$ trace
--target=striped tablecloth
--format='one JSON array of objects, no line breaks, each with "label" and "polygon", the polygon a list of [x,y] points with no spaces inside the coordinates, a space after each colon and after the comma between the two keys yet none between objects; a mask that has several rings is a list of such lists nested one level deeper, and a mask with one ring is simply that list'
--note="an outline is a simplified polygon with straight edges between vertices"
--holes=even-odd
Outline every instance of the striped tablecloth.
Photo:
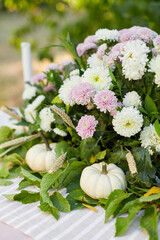
[{"label": "striped tablecloth", "polygon": [[[114,237],[115,233],[115,219],[111,220],[108,224],[104,224],[105,211],[101,207],[97,207],[98,213],[92,211],[87,209],[75,210],[70,213],[61,213],[61,218],[57,221],[50,215],[42,212],[38,207],[39,203],[38,202],[30,204],[24,205],[18,202],[8,201],[2,194],[9,194],[19,192],[16,190],[21,179],[17,178],[12,185],[5,187],[0,186],[0,221],[12,226],[20,230],[24,233],[28,235],[35,240],[111,240],[115,239],[126,240],[148,240],[149,238],[145,231],[141,230],[139,223],[140,216],[144,213],[140,212],[133,221],[131,226],[124,237]],[[0,111],[0,125],[6,125],[8,120],[8,116]],[[29,190],[36,190],[36,187],[29,187],[28,191]],[[64,188],[61,192],[63,196],[66,193]],[[160,223],[159,225],[159,233],[160,231]]]}]

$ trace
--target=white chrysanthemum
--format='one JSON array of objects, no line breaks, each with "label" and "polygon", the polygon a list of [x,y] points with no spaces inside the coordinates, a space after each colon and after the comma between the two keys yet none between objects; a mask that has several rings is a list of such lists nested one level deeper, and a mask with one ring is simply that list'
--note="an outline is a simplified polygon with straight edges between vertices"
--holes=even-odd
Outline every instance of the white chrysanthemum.
[{"label": "white chrysanthemum", "polygon": [[42,102],[45,98],[45,96],[43,95],[39,95],[34,101],[25,108],[24,112],[26,121],[31,122],[29,123],[34,123],[36,119],[36,115],[37,113],[36,109]]},{"label": "white chrysanthemum", "polygon": [[30,104],[25,108],[24,112],[26,121],[32,123],[34,123],[36,119],[36,111],[32,104]]},{"label": "white chrysanthemum", "polygon": [[157,55],[157,56],[153,58],[150,62],[150,71],[155,73],[155,82],[158,86],[159,88],[160,86],[160,55]]},{"label": "white chrysanthemum", "polygon": [[140,131],[143,124],[143,118],[139,111],[136,108],[132,107],[124,107],[120,113],[118,110],[112,121],[113,127],[116,132],[120,135],[126,137],[130,137],[136,134]]},{"label": "white chrysanthemum", "polygon": [[8,128],[9,126],[10,128],[15,130],[14,133],[15,136],[25,133],[28,131],[28,127],[26,125],[25,127],[20,125],[17,125],[18,121],[14,119],[9,119],[9,122],[7,124]]},{"label": "white chrysanthemum", "polygon": [[130,91],[132,92],[128,92],[124,97],[123,100],[123,104],[125,107],[129,107],[132,106],[137,107],[142,104],[141,99],[137,92],[135,91]]},{"label": "white chrysanthemum", "polygon": [[87,82],[93,85],[97,91],[102,90],[108,90],[112,85],[112,80],[109,74],[109,70],[107,68],[101,67],[97,67],[93,68],[88,68],[84,73],[82,78],[82,82]]},{"label": "white chrysanthemum", "polygon": [[54,115],[51,111],[50,108],[44,107],[46,108],[44,108],[40,111],[39,116],[41,121],[40,125],[41,129],[47,132],[49,132],[53,129],[51,129],[51,124],[55,119],[54,120]]},{"label": "white chrysanthemum", "polygon": [[103,41],[107,40],[112,41],[118,41],[120,36],[118,31],[116,29],[112,30],[111,30],[104,28],[105,29],[100,29],[96,31],[95,36],[95,37],[97,41],[99,40],[103,40]]},{"label": "white chrysanthemum", "polygon": [[123,57],[120,57],[122,61],[122,71],[126,79],[127,78],[129,80],[136,80],[141,79],[144,74],[146,70],[146,64],[148,61],[147,54],[150,50],[149,49],[143,41],[139,40],[134,40],[136,41],[128,41],[124,47],[123,47],[121,52],[122,56]]},{"label": "white chrysanthemum", "polygon": [[65,131],[61,130],[58,128],[54,128],[53,131],[58,135],[62,136],[63,137],[67,136],[67,133]]},{"label": "white chrysanthemum", "polygon": [[23,100],[27,100],[28,99],[29,100],[36,96],[37,88],[33,86],[31,86],[27,88],[23,91],[22,98]]},{"label": "white chrysanthemum", "polygon": [[69,78],[65,80],[64,81],[63,85],[60,87],[59,92],[59,96],[62,101],[67,105],[73,106],[72,105],[74,104],[72,100],[70,100],[69,95],[69,94],[73,87],[74,87],[80,83],[81,83],[81,77],[77,76],[72,76],[69,80]]},{"label": "white chrysanthemum", "polygon": [[99,67],[105,67],[106,65],[105,59],[107,57],[105,56],[104,55],[102,60],[99,58],[98,58],[96,53],[92,54],[87,60],[87,64],[92,68]]},{"label": "white chrysanthemum", "polygon": [[79,69],[75,69],[70,72],[70,77],[76,76],[80,76],[78,75],[80,74]]},{"label": "white chrysanthemum", "polygon": [[42,103],[45,98],[45,96],[44,95],[40,95],[32,102],[32,106],[34,110],[35,109]]},{"label": "white chrysanthemum", "polygon": [[160,138],[156,132],[156,131],[153,125],[151,123],[149,126],[145,127],[144,128],[141,132],[140,136],[141,146],[145,148],[152,147],[154,147],[157,152],[160,152]]}]

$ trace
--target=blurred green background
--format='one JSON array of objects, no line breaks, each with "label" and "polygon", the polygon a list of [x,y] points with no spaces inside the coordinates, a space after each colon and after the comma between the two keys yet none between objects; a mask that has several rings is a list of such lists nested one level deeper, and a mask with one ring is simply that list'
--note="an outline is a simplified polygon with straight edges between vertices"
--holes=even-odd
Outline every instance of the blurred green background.
[{"label": "blurred green background", "polygon": [[144,0],[134,1],[136,0],[65,0],[61,1],[57,0],[0,0],[0,87],[1,91],[0,98],[0,105],[5,105],[14,106],[22,104],[21,96],[23,89],[22,69],[21,65],[20,44],[23,41],[28,41],[32,44],[33,60],[33,70],[34,74],[44,70],[46,64],[54,59],[54,61],[59,62],[64,58],[69,56],[59,48],[47,50],[42,48],[48,45],[59,43],[58,37],[65,37],[69,31],[72,41],[76,44],[82,41],[88,35],[94,34],[98,28],[121,29],[137,25],[149,27],[159,33],[160,33],[160,1]]}]

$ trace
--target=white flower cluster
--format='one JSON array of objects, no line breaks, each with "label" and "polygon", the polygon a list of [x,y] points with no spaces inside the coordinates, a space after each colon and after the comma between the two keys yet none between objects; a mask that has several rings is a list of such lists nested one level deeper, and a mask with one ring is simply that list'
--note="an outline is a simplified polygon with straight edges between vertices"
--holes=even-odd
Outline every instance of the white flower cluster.
[{"label": "white flower cluster", "polygon": [[121,51],[122,57],[119,58],[122,60],[122,71],[126,79],[131,80],[137,80],[141,79],[144,74],[146,70],[146,64],[148,61],[147,54],[150,50],[149,49],[143,41],[139,40],[134,40],[136,41],[128,41]]},{"label": "white flower cluster", "polygon": [[150,147],[154,147],[157,152],[160,152],[160,138],[156,132],[154,127],[151,123],[149,126],[145,127],[144,128],[141,132],[140,136],[141,146],[145,148],[149,148],[150,151]]},{"label": "white flower cluster", "polygon": [[41,129],[47,132],[50,132],[52,130],[51,125],[51,124],[55,119],[54,120],[54,115],[51,111],[50,108],[46,107],[44,108],[40,111],[39,116],[41,121],[40,125]]},{"label": "white flower cluster", "polygon": [[70,100],[69,95],[69,94],[73,87],[74,87],[80,83],[81,83],[81,77],[77,76],[73,76],[69,78],[68,78],[65,80],[64,81],[63,85],[60,87],[59,92],[59,96],[62,101],[67,105],[73,106],[74,103]]},{"label": "white flower cluster", "polygon": [[22,97],[23,100],[29,100],[36,96],[37,88],[33,86],[31,86],[27,87],[23,92]]},{"label": "white flower cluster", "polygon": [[54,128],[53,131],[58,135],[62,136],[63,137],[67,136],[67,133],[65,131],[61,130],[58,128]]},{"label": "white flower cluster", "polygon": [[109,70],[107,68],[101,67],[96,67],[92,68],[88,68],[84,73],[82,77],[82,82],[87,82],[93,85],[97,91],[102,90],[108,90],[112,85],[112,80],[109,74]]},{"label": "white flower cluster", "polygon": [[158,86],[159,88],[160,86],[160,55],[158,55],[150,61],[150,71],[155,73],[155,82]]},{"label": "white flower cluster", "polygon": [[113,127],[116,132],[120,135],[126,137],[130,137],[140,132],[141,128],[143,124],[143,118],[139,111],[136,108],[132,107],[125,107],[121,110],[123,111],[117,111],[117,112],[112,121]]},{"label": "white flower cluster", "polygon": [[98,57],[96,53],[92,54],[87,60],[87,64],[92,68],[99,67],[105,67],[106,64],[105,59],[106,55],[105,57],[104,55],[102,60],[99,58]]},{"label": "white flower cluster", "polygon": [[118,31],[116,29],[112,30],[111,30],[104,28],[105,29],[100,29],[96,31],[95,36],[95,37],[97,41],[100,40],[106,41],[104,40],[113,41],[118,41],[120,36]]},{"label": "white flower cluster", "polygon": [[127,107],[133,106],[137,108],[138,106],[142,104],[141,99],[137,92],[136,91],[133,91],[129,92],[124,96],[123,100],[123,104],[126,108]]},{"label": "white flower cluster", "polygon": [[42,102],[45,98],[45,96],[43,95],[39,95],[34,101],[25,108],[24,112],[26,121],[31,122],[29,123],[34,123],[36,119],[36,115],[37,113],[36,109]]}]

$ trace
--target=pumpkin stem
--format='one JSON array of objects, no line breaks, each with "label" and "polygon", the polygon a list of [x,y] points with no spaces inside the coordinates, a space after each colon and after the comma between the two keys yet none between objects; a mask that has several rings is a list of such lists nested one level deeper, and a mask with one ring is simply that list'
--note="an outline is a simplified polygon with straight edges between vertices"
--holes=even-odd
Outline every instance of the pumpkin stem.
[{"label": "pumpkin stem", "polygon": [[47,151],[51,151],[52,150],[51,147],[50,147],[48,142],[43,132],[40,130],[40,134],[42,139],[44,142],[46,146]]},{"label": "pumpkin stem", "polygon": [[104,162],[102,162],[102,172],[100,173],[105,174],[107,174],[107,170],[106,163]]}]

